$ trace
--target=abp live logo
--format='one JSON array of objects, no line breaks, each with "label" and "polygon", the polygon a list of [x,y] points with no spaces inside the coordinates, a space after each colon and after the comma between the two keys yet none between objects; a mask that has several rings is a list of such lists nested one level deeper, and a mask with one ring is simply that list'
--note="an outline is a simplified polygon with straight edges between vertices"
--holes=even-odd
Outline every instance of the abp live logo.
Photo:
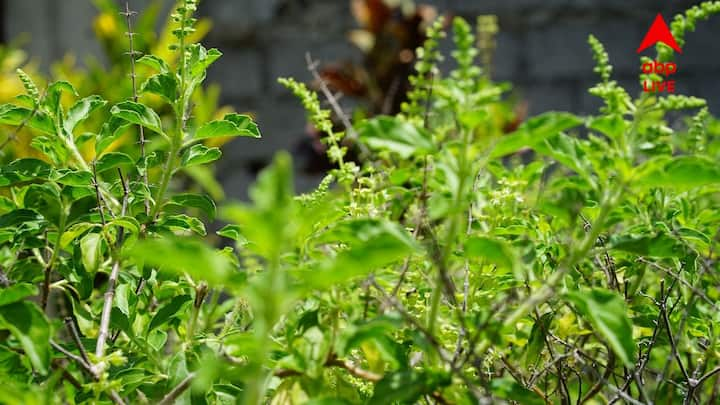
[{"label": "abp live logo", "polygon": [[[669,77],[677,72],[677,64],[673,62],[661,62],[656,60],[652,62],[644,62],[641,67],[642,74],[656,74],[660,76],[664,76],[664,79],[658,81],[645,79],[643,82],[643,92],[664,92],[675,93],[675,80],[669,80]],[[638,54],[659,42],[663,43],[679,53],[683,53],[665,21],[659,12],[656,17],[637,50]]]}]

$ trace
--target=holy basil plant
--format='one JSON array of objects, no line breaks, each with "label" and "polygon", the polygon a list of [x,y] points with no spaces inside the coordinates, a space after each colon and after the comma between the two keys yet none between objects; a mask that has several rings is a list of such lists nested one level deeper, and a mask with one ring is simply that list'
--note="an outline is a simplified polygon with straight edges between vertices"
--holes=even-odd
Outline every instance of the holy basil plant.
[{"label": "holy basil plant", "polygon": [[[257,126],[246,116],[231,114],[212,122],[194,122],[188,99],[220,53],[185,41],[192,31],[195,2],[185,0],[175,14],[180,65],[175,70],[153,55],[131,60],[151,70],[133,98],[108,108],[98,95],[76,101],[71,84],[58,82],[40,91],[26,77],[27,94],[0,108],[2,123],[31,128],[43,159],[15,161],[1,169],[0,272],[0,398],[9,403],[350,404],[566,404],[577,403],[702,404],[718,402],[720,373],[718,248],[720,244],[720,127],[700,98],[626,90],[613,80],[609,56],[596,38],[588,38],[600,82],[589,91],[603,103],[595,115],[547,112],[513,127],[507,84],[493,82],[477,59],[476,38],[469,24],[459,17],[451,21],[454,67],[447,75],[439,70],[446,24],[441,20],[429,27],[426,44],[418,51],[412,87],[400,114],[351,120],[323,81],[318,85],[336,111],[323,110],[317,94],[291,78],[279,80],[304,104],[310,122],[321,132],[333,168],[312,193],[295,194],[291,156],[280,152],[249,191],[250,201],[217,206],[205,195],[179,192],[174,178],[221,155],[207,140],[227,136],[259,137]],[[676,17],[670,27],[680,43],[700,20],[720,11],[720,2],[705,2]],[[141,101],[157,96],[167,101],[176,118],[167,123]],[[81,132],[85,116],[106,113],[105,124],[93,133]],[[140,141],[131,153],[115,150],[116,140],[129,136]],[[226,224],[211,237],[206,234],[205,221],[217,217]],[[340,116],[347,127],[339,131],[329,117]],[[673,57],[663,44],[657,45],[661,59]]]}]

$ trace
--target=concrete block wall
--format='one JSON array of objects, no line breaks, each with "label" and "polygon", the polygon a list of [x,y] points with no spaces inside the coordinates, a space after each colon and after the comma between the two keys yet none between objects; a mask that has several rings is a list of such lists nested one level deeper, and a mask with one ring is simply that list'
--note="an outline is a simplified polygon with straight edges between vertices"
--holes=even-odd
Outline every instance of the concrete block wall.
[{"label": "concrete block wall", "polygon": [[[199,13],[213,19],[214,27],[206,41],[207,45],[220,48],[226,56],[209,71],[208,81],[221,84],[223,101],[241,111],[253,111],[266,137],[262,141],[236,140],[227,146],[218,171],[231,196],[244,197],[246,185],[255,171],[279,149],[292,149],[304,135],[304,116],[299,103],[275,81],[278,76],[292,76],[299,80],[309,80],[304,56],[307,51],[322,61],[359,60],[362,55],[348,44],[346,33],[355,27],[348,0],[203,0]],[[668,22],[674,13],[701,1],[679,0],[662,2],[653,0],[415,0],[437,6],[441,11],[468,17],[472,22],[478,14],[497,14],[501,28],[495,59],[495,78],[513,82],[515,90],[528,102],[531,113],[560,109],[583,113],[592,112],[599,104],[586,90],[595,83],[592,57],[586,39],[591,32],[605,44],[615,69],[614,77],[632,92],[641,91],[636,79],[640,67],[635,50],[657,13],[661,11]],[[5,2],[5,39],[27,31],[33,36],[27,47],[31,55],[46,63],[70,51],[79,55],[96,52],[98,48],[93,39],[91,25],[94,10],[91,0],[14,0]],[[720,115],[720,82],[717,78],[720,62],[720,15],[697,25],[697,31],[687,36],[683,54],[678,56],[677,87],[691,94],[708,98],[713,111]],[[132,8],[140,10],[150,0],[130,0]],[[301,178],[298,184],[311,184],[316,178]]]}]

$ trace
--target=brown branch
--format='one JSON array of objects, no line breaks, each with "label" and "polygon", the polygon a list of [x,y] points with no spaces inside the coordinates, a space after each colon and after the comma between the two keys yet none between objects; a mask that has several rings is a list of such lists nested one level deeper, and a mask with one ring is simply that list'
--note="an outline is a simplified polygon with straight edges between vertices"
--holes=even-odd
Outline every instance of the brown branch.
[{"label": "brown branch", "polygon": [[[131,73],[130,73],[134,103],[138,101],[138,97],[136,81],[135,57],[136,53],[134,49],[134,34],[132,30],[132,16],[136,14],[135,12],[130,10],[128,2],[125,2],[125,12],[121,13],[126,17],[127,33],[129,44],[129,52]],[[146,155],[145,145],[146,141],[144,134],[144,129],[142,125],[139,125],[139,139],[141,154],[141,161],[144,163]],[[149,190],[149,182],[147,172],[147,168],[142,168],[142,178],[147,190]],[[145,214],[149,216],[150,210],[150,202],[146,195],[144,198],[144,204]]]},{"label": "brown branch", "polygon": [[73,340],[79,351],[84,362],[89,365],[91,362],[84,347],[80,338],[79,333],[75,325],[73,318],[68,316],[64,321],[67,328]]},{"label": "brown branch", "polygon": [[310,53],[306,53],[306,61],[308,70],[310,71],[314,79],[318,81],[321,91],[342,123],[351,139],[356,139],[357,134],[349,118],[340,105],[336,96],[332,93],[324,79],[322,78],[317,69],[319,62],[312,59]]},{"label": "brown branch", "polygon": [[195,377],[195,373],[190,373],[157,404],[160,405],[170,405],[174,404],[176,399],[186,391],[190,386],[192,382]]},{"label": "brown branch", "polygon": [[[96,357],[100,362],[105,353],[105,346],[109,333],[109,328],[110,318],[114,296],[119,274],[121,261],[119,257],[114,260],[109,278],[107,290],[104,296],[104,302],[101,317],[101,321],[96,348]],[[121,172],[119,172],[124,192],[120,216],[124,216],[126,213],[128,198],[128,190]],[[117,245],[120,246],[124,238],[124,228],[121,227],[118,232]]]},{"label": "brown branch", "polygon": [[[95,381],[99,381],[99,375],[94,368],[81,357],[76,355],[69,351],[63,348],[63,347],[52,340],[49,341],[52,347],[70,359],[76,362],[81,368],[85,372],[92,377]],[[125,405],[125,402],[115,390],[110,390],[107,394],[116,405]]]},{"label": "brown branch", "polygon": [[[378,382],[382,380],[383,376],[367,370],[365,370],[358,366],[347,360],[339,359],[332,353],[324,364],[325,367],[336,367],[344,369],[354,376],[370,382]],[[300,371],[289,369],[280,369],[273,372],[274,376],[281,378],[284,378],[302,375]]]}]

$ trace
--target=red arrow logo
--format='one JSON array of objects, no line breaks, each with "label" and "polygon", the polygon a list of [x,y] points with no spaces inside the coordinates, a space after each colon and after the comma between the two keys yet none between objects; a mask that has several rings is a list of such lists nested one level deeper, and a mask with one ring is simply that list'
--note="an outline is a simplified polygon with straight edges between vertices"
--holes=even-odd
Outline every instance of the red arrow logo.
[{"label": "red arrow logo", "polygon": [[637,50],[637,54],[658,42],[661,42],[667,45],[679,53],[683,52],[677,43],[668,26],[660,13],[658,13],[654,21],[645,36],[640,46]]}]

